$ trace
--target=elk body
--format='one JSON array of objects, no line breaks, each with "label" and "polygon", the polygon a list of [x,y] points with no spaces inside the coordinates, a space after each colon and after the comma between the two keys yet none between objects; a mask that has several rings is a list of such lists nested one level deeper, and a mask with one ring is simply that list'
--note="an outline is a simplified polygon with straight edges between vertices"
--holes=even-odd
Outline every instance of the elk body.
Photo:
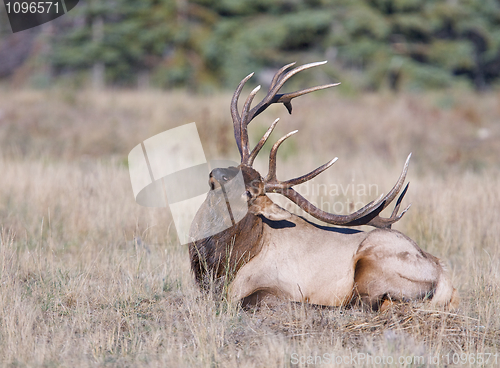
[{"label": "elk body", "polygon": [[[337,84],[324,85],[286,94],[278,94],[281,87],[294,74],[323,63],[312,63],[289,70],[293,64],[286,65],[275,74],[265,98],[251,110],[250,107],[259,87],[252,91],[246,101],[240,115],[237,105],[243,87],[252,74],[243,79],[233,95],[231,107],[235,138],[241,157],[241,164],[237,167],[215,169],[210,173],[209,182],[211,189],[193,221],[191,232],[193,236],[222,220],[215,209],[221,197],[215,195],[217,190],[224,190],[227,203],[231,202],[230,196],[244,198],[249,210],[243,218],[224,231],[189,244],[192,271],[201,287],[208,280],[226,278],[230,280],[228,295],[230,300],[253,304],[270,295],[286,300],[330,306],[342,306],[358,302],[375,309],[392,302],[429,299],[435,305],[456,307],[458,298],[445,267],[439,259],[419,248],[417,244],[402,233],[391,229],[391,225],[402,217],[408,208],[398,214],[400,205],[408,187],[403,188],[409,162],[409,155],[399,179],[388,194],[349,215],[338,215],[325,212],[314,206],[292,188],[313,178],[331,166],[336,158],[303,176],[285,181],[278,181],[276,175],[276,157],[278,148],[293,132],[279,139],[271,149],[268,174],[263,178],[252,166],[254,159],[270,135],[279,120],[274,122],[251,152],[249,148],[247,125],[272,103],[283,103],[291,114],[291,99],[310,92],[331,87]],[[328,224],[342,227],[320,226],[288,212],[272,202],[266,193],[280,193],[314,217]],[[391,217],[383,218],[379,215],[401,192]],[[240,172],[244,180],[244,190],[233,190],[231,181]],[[377,229],[367,232],[345,228],[359,225],[371,225]]]}]

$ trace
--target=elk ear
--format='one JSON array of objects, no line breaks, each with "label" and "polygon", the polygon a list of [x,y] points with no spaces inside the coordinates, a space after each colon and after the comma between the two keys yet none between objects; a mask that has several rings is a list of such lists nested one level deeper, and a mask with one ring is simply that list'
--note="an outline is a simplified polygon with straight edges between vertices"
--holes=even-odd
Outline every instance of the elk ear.
[{"label": "elk ear", "polygon": [[279,221],[288,219],[292,216],[290,213],[274,203],[267,196],[263,195],[264,196],[259,196],[253,200],[248,211],[256,215],[261,215],[272,221]]}]

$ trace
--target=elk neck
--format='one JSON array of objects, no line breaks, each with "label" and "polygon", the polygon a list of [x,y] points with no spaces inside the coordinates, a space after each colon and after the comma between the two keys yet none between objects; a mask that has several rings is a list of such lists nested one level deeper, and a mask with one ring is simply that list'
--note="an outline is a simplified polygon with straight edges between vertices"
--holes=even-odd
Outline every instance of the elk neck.
[{"label": "elk neck", "polygon": [[[193,242],[189,244],[189,249],[191,261],[191,266],[197,282],[201,285],[204,281],[206,276],[217,278],[223,277],[225,275],[235,275],[238,270],[258,254],[262,250],[263,242],[264,224],[262,218],[249,212],[244,218],[233,226],[219,233],[198,241]],[[206,274],[213,271],[213,275]]]}]

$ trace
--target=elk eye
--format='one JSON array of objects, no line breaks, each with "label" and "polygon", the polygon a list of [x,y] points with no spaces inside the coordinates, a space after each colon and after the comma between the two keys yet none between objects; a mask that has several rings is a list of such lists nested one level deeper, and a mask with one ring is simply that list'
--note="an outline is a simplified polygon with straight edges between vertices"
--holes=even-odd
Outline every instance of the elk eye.
[{"label": "elk eye", "polygon": [[248,199],[252,198],[251,192],[247,190],[246,193],[246,194],[248,198]]}]

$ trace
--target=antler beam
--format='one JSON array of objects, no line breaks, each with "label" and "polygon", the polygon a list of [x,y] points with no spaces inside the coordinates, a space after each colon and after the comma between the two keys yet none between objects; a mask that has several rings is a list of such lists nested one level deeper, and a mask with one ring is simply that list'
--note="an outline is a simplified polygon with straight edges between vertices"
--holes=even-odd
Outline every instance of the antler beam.
[{"label": "antler beam", "polygon": [[369,203],[359,210],[349,215],[338,215],[329,213],[322,210],[313,205],[293,189],[292,186],[306,181],[323,171],[336,161],[333,160],[310,173],[301,177],[283,182],[277,181],[275,176],[269,179],[269,175],[264,179],[265,183],[266,192],[273,192],[282,194],[296,204],[303,210],[312,216],[322,221],[333,225],[350,226],[368,225],[380,228],[390,228],[392,224],[398,221],[407,212],[411,205],[406,208],[398,215],[399,208],[408,188],[409,182],[400,195],[390,218],[381,218],[380,213],[389,206],[402,189],[407,174],[411,153],[406,161],[402,172],[397,182],[388,194],[375,201]]}]

